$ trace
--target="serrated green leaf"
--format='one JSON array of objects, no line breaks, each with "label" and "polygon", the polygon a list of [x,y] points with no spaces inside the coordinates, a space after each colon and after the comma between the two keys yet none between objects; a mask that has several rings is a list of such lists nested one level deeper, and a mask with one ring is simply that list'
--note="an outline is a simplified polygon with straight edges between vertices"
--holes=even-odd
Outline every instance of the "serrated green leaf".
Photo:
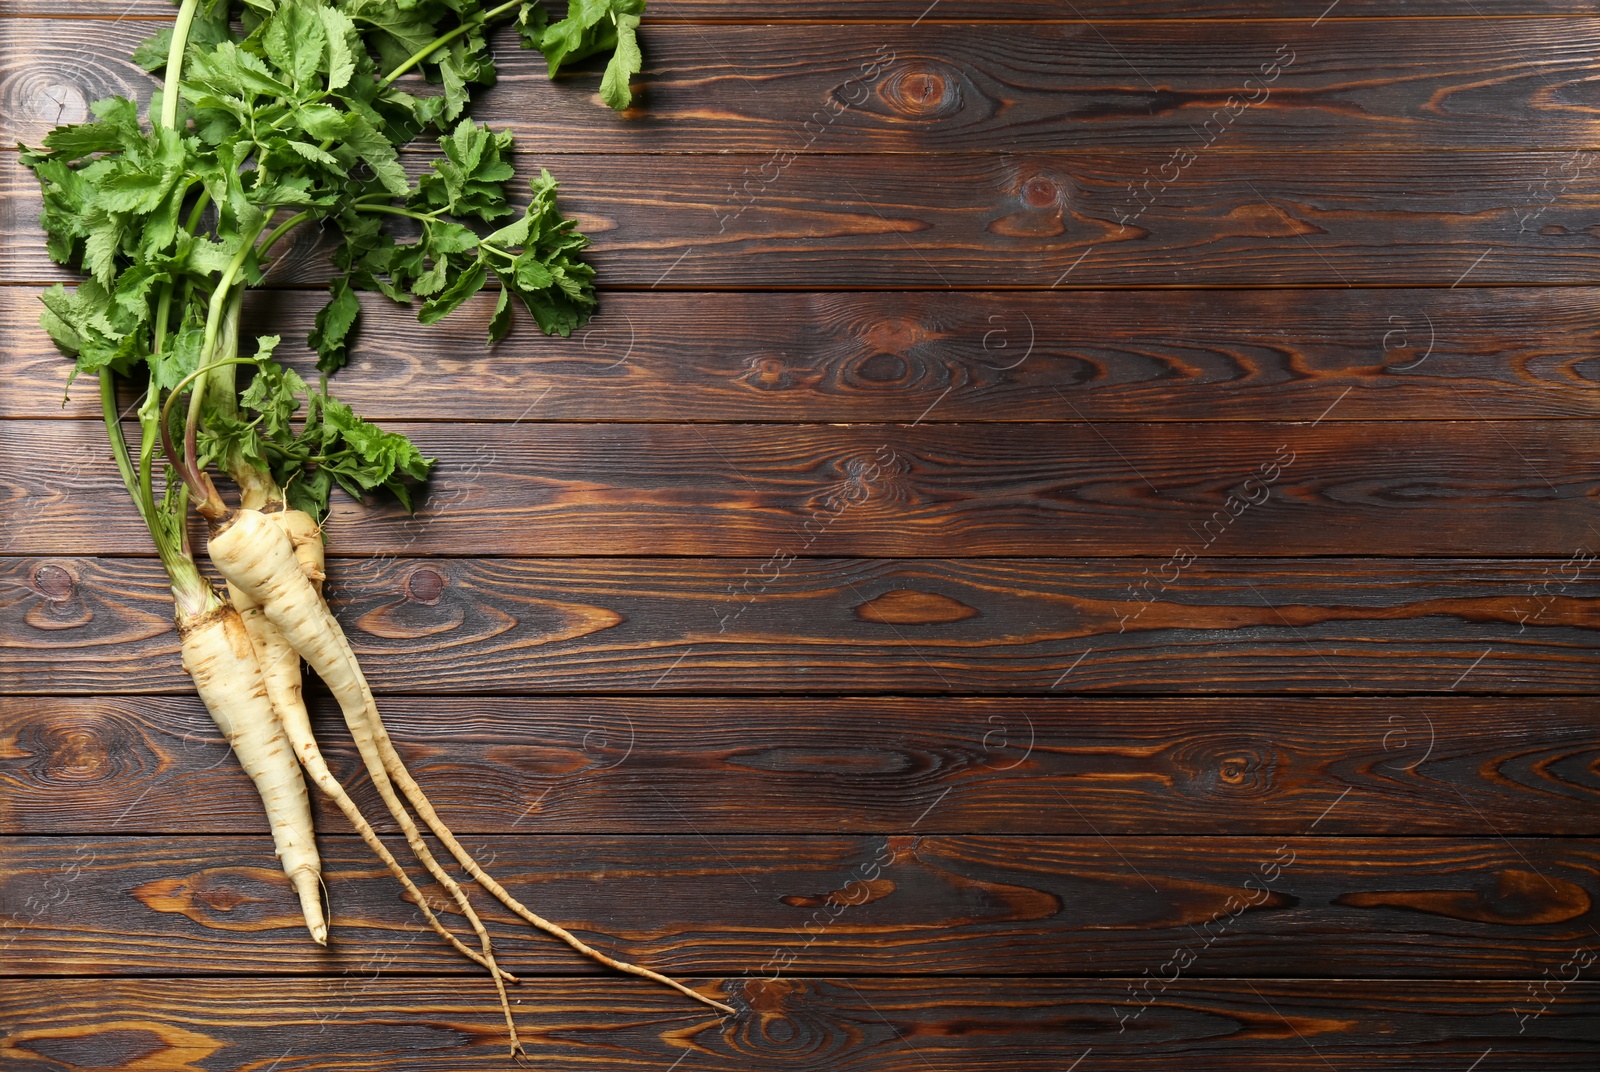
[{"label": "serrated green leaf", "polygon": [[490,321],[488,331],[487,344],[492,346],[502,340],[510,330],[512,321],[509,288],[502,286],[495,308]]},{"label": "serrated green leaf", "polygon": [[64,160],[76,160],[94,153],[114,151],[121,147],[120,133],[114,125],[100,122],[55,127],[44,139],[44,145]]},{"label": "serrated green leaf", "polygon": [[406,196],[410,191],[410,185],[391,143],[360,115],[352,115],[346,143],[368,165],[386,190],[397,196]]},{"label": "serrated green leaf", "polygon": [[640,22],[639,15],[619,14],[616,19],[616,37],[615,50],[607,66],[600,88],[601,99],[610,107],[618,111],[627,110],[632,98],[631,79],[642,70],[642,54],[637,41],[636,32]]},{"label": "serrated green leaf", "polygon": [[119,132],[128,140],[128,144],[134,144],[144,139],[138,122],[138,105],[133,101],[120,95],[95,101],[90,104],[90,110],[102,123]]},{"label": "serrated green leaf", "polygon": [[291,95],[290,87],[274,77],[264,62],[254,55],[241,49],[233,41],[224,41],[209,53],[199,53],[188,59],[183,84],[185,97],[191,96],[192,87],[202,87],[216,93],[247,101],[256,96],[280,97]]},{"label": "serrated green leaf", "polygon": [[550,77],[554,78],[564,65],[613,49],[617,43],[617,25],[624,16],[638,17],[645,8],[643,0],[570,0],[566,18],[547,27],[535,44],[546,56]]},{"label": "serrated green leaf", "polygon": [[427,229],[427,245],[433,255],[462,253],[473,249],[480,243],[477,234],[467,227],[453,221],[443,220],[429,225]]},{"label": "serrated green leaf", "polygon": [[305,159],[322,165],[340,177],[347,177],[348,174],[335,157],[319,147],[306,142],[295,140],[289,140],[285,143],[293,151]]},{"label": "serrated green leaf", "polygon": [[114,217],[102,215],[92,223],[84,247],[84,266],[99,283],[109,287],[115,273],[115,259],[119,248],[125,225]]},{"label": "serrated green leaf", "polygon": [[318,369],[324,372],[333,372],[347,362],[350,336],[359,319],[360,305],[347,277],[341,275],[330,284],[330,300],[316,315],[314,329],[308,338],[308,345],[319,354]]},{"label": "serrated green leaf", "polygon": [[518,290],[523,291],[541,290],[553,284],[555,278],[550,268],[541,262],[537,250],[529,250],[518,256],[514,262],[514,276]]},{"label": "serrated green leaf", "polygon": [[418,296],[426,298],[439,293],[444,287],[449,263],[444,259],[436,259],[429,270],[418,276],[412,283],[410,288],[412,293]]},{"label": "serrated green leaf", "polygon": [[131,55],[132,61],[148,72],[154,73],[166,67],[170,51],[173,31],[172,27],[162,27],[157,33],[141,42]]},{"label": "serrated green leaf", "polygon": [[357,118],[353,113],[342,111],[329,105],[313,103],[300,106],[294,110],[294,120],[311,137],[321,140],[343,139],[349,136]]},{"label": "serrated green leaf", "polygon": [[327,35],[320,17],[308,7],[299,3],[283,4],[264,26],[261,40],[268,56],[281,71],[288,75],[296,86],[309,86],[315,81],[321,89],[317,76],[322,67],[327,43]]},{"label": "serrated green leaf", "polygon": [[357,68],[352,42],[356,34],[354,22],[340,8],[324,6],[317,9],[317,13],[322,22],[328,44],[328,69],[327,88],[331,91],[339,90],[349,84]]},{"label": "serrated green leaf", "polygon": [[122,171],[110,177],[100,185],[97,202],[105,211],[144,213],[152,211],[162,200],[170,184],[159,174],[149,174],[133,171]]},{"label": "serrated green leaf", "polygon": [[487,278],[487,270],[482,260],[478,260],[459,274],[442,293],[423,304],[417,319],[424,324],[432,324],[448,315],[461,305],[466,299],[483,287]]},{"label": "serrated green leaf", "polygon": [[279,340],[276,336],[259,339],[257,358],[260,362],[250,383],[240,396],[240,406],[260,416],[263,436],[270,441],[285,443],[293,440],[292,418],[301,407],[300,396],[307,393],[307,386],[297,372],[269,359]]}]

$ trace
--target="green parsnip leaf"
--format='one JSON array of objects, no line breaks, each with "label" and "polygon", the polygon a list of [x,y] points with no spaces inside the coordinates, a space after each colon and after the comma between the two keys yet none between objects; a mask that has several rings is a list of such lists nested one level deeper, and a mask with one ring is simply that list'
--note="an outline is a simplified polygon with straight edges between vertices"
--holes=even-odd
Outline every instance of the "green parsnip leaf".
[{"label": "green parsnip leaf", "polygon": [[347,277],[338,277],[330,285],[330,300],[317,314],[313,331],[307,342],[319,354],[318,369],[331,374],[347,362],[349,340],[360,314],[360,305]]},{"label": "green parsnip leaf", "polygon": [[538,49],[545,55],[550,78],[555,78],[563,67],[593,55],[612,52],[601,85],[601,99],[614,110],[625,110],[631,102],[631,78],[642,70],[642,55],[637,39],[637,32],[645,6],[645,0],[569,0],[566,18],[552,24],[541,6],[531,2],[523,4],[516,22],[525,47]]}]

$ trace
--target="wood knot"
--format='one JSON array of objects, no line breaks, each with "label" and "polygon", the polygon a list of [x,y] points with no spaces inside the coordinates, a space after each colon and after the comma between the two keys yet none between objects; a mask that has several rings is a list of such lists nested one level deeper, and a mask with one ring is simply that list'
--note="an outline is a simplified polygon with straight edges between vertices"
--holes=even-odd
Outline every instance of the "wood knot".
[{"label": "wood knot", "polygon": [[941,64],[923,60],[910,60],[896,66],[878,83],[877,96],[885,107],[900,117],[919,120],[939,119],[955,114],[962,109],[962,95],[958,72]]},{"label": "wood knot", "polygon": [[413,600],[430,606],[438,603],[447,584],[446,578],[434,569],[424,567],[413,571],[407,578],[405,584],[406,595]]},{"label": "wood knot", "polygon": [[100,1021],[82,1019],[69,1024],[18,1030],[8,1035],[0,1052],[24,1051],[33,1053],[53,1067],[70,1068],[138,1069],[193,1069],[223,1047],[224,1043],[205,1035],[169,1024],[128,1019]]},{"label": "wood knot", "polygon": [[764,1064],[771,1061],[804,1063],[812,1067],[838,1067],[845,1063],[842,1057],[862,1044],[861,1031],[844,1020],[824,1015],[815,994],[809,993],[812,984],[775,977],[747,980],[743,996],[753,1015],[739,1018],[726,1038],[727,1043],[740,1054]]},{"label": "wood knot", "polygon": [[862,341],[875,352],[903,355],[913,346],[927,339],[929,333],[916,321],[906,318],[893,318],[873,322],[862,334]]},{"label": "wood knot", "polygon": [[75,576],[68,567],[52,563],[39,565],[33,574],[31,591],[41,599],[28,608],[23,617],[29,627],[43,631],[56,631],[82,628],[94,618],[94,612],[88,603],[78,593]]},{"label": "wood knot", "polygon": [[1002,202],[1002,210],[1009,213],[988,224],[988,230],[1001,236],[1024,239],[1035,239],[1059,236],[1067,231],[1067,204],[1070,198],[1070,186],[1063,179],[1044,173],[1035,173],[1006,186],[1004,192],[1015,199]]},{"label": "wood knot", "polygon": [[54,779],[79,782],[102,781],[112,772],[111,757],[107,749],[107,742],[97,733],[84,728],[60,729],[50,734],[48,768]]},{"label": "wood knot", "polygon": [[51,602],[62,602],[71,596],[75,587],[75,580],[72,574],[64,567],[54,564],[44,564],[37,569],[34,576],[34,586],[37,593]]},{"label": "wood knot", "polygon": [[1058,204],[1061,198],[1061,191],[1057,184],[1046,176],[1040,175],[1027,180],[1022,186],[1022,198],[1025,204],[1034,208],[1046,208]]},{"label": "wood knot", "polygon": [[747,359],[745,363],[745,371],[739,380],[747,386],[760,390],[784,390],[795,386],[798,378],[795,370],[789,366],[782,355],[766,354],[756,354]]},{"label": "wood knot", "polygon": [[1275,748],[1265,739],[1231,739],[1201,738],[1182,742],[1173,750],[1172,761],[1180,775],[1176,782],[1179,787],[1198,796],[1233,799],[1269,795],[1278,783],[1279,756]]},{"label": "wood knot", "polygon": [[897,625],[921,625],[950,623],[979,616],[979,611],[957,600],[941,594],[910,589],[900,589],[888,592],[856,607],[855,614],[858,619],[875,623]]},{"label": "wood knot", "polygon": [[45,80],[53,73],[50,65],[41,63],[37,75],[26,73],[0,84],[0,94],[10,105],[14,102],[20,105],[19,110],[29,114],[39,122],[53,126],[83,123],[90,118],[88,100],[80,88],[71,84]]},{"label": "wood knot", "polygon": [[156,879],[142,884],[129,891],[133,897],[152,911],[182,915],[203,926],[218,930],[256,932],[295,926],[301,921],[291,899],[285,900],[283,893],[289,884],[282,871],[275,868],[237,866],[201,870],[192,874]]}]

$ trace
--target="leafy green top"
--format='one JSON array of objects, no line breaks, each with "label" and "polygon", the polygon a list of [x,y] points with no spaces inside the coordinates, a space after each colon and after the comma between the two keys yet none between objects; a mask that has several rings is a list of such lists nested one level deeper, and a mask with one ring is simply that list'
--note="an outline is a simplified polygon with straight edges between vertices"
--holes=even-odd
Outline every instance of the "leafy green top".
[{"label": "leafy green top", "polygon": [[[524,45],[544,51],[552,75],[581,57],[612,51],[601,94],[614,109],[628,107],[630,78],[641,68],[636,33],[644,0],[571,0],[566,18],[552,24],[536,0],[517,0],[487,9],[476,0],[194,0],[179,70],[167,77],[177,96],[176,125],[146,128],[133,101],[115,97],[94,103],[95,121],[57,128],[21,158],[41,182],[49,255],[89,276],[74,292],[58,285],[46,292],[43,325],[82,372],[128,375],[146,364],[156,394],[233,355],[237,337],[219,329],[235,288],[260,283],[271,246],[290,228],[310,221],[332,226],[337,274],[309,339],[324,374],[344,365],[360,311],[354,289],[377,289],[398,303],[420,302],[419,319],[428,324],[447,316],[493,277],[501,284],[489,341],[505,336],[515,296],[545,333],[566,335],[586,321],[596,305],[592,269],[577,258],[589,241],[556,209],[556,182],[542,170],[521,213],[510,202],[512,136],[463,117],[472,86],[492,84],[496,71],[484,31],[491,18],[514,13]],[[264,355],[245,407],[258,403],[249,454],[293,489],[292,462],[310,474],[297,487],[326,489],[330,480],[354,492],[384,485],[404,497],[398,474],[421,479],[428,465],[402,437],[380,434],[322,391],[312,391]],[[397,151],[431,128],[443,154],[413,179]],[[133,58],[154,73],[173,62],[173,30],[166,28],[136,48]],[[299,434],[287,432],[286,397],[306,396],[306,424]],[[413,68],[442,92],[414,92],[396,80]],[[212,445],[244,435],[237,426],[211,428]],[[157,93],[151,114],[172,106]]]},{"label": "leafy green top", "polygon": [[[329,395],[326,383],[311,389],[296,372],[270,359],[280,337],[258,338],[257,373],[239,398],[239,411],[209,413],[200,438],[201,460],[208,462],[236,455],[270,474],[284,491],[288,507],[302,510],[319,519],[327,512],[330,488],[336,483],[354,498],[382,487],[411,509],[409,481],[425,481],[433,464],[403,435],[385,431],[359,417],[348,406]],[[305,398],[307,413],[298,433],[292,423]]]}]

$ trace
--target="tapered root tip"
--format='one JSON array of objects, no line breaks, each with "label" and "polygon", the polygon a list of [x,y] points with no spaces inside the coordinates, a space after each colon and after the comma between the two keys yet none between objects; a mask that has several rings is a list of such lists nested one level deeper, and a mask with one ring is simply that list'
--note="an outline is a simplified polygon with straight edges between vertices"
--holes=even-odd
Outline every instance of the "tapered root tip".
[{"label": "tapered root tip", "polygon": [[292,880],[298,894],[306,924],[313,940],[320,946],[326,947],[328,930],[323,910],[320,882],[318,876],[314,872],[302,871],[293,876]]}]

